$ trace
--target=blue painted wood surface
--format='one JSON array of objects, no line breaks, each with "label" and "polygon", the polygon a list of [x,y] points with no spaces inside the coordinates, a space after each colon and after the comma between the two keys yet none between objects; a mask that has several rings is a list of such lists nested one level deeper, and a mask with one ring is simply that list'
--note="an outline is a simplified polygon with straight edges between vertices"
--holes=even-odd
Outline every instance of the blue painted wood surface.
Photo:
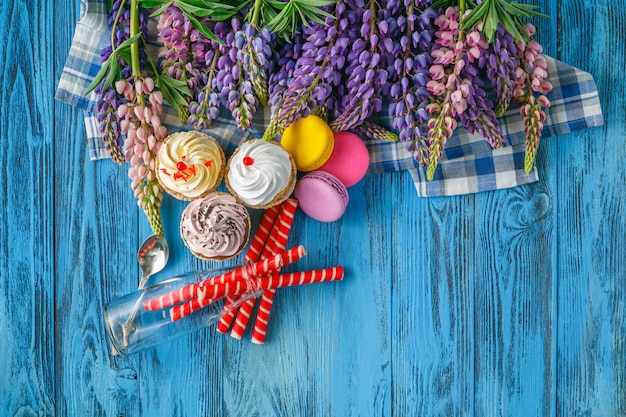
[{"label": "blue painted wood surface", "polygon": [[[301,269],[343,264],[349,272],[344,282],[280,290],[264,347],[230,338],[208,329],[130,358],[113,357],[106,340],[101,312],[104,302],[135,289],[140,270],[134,257],[140,241],[149,234],[148,224],[136,208],[124,167],[88,161],[81,112],[52,99],[69,47],[78,11],[77,1],[5,1],[0,8],[0,25],[3,29],[0,120],[0,202],[0,416],[626,416],[626,133],[626,26],[625,2],[554,0],[536,3],[553,18],[539,23],[540,39],[549,54],[592,73],[599,85],[606,126],[543,140],[537,161],[542,181],[515,189],[453,198],[417,199],[408,173],[372,175],[350,190],[349,210],[340,222],[325,225],[297,215],[290,243],[306,245],[309,254],[300,264]],[[172,246],[171,263],[158,278],[212,265],[193,258],[182,246],[176,227],[183,204],[165,200],[166,234]]]}]

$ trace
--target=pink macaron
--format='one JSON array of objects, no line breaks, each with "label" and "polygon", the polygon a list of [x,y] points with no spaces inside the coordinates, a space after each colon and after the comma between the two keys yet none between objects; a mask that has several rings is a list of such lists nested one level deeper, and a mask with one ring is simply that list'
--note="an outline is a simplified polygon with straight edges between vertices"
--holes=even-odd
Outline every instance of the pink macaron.
[{"label": "pink macaron", "polygon": [[316,220],[323,222],[332,222],[338,220],[344,213],[349,200],[347,190],[343,183],[336,177],[326,172],[320,171],[313,171],[302,177],[297,183],[294,191],[294,195],[299,202],[299,206],[307,215]]},{"label": "pink macaron", "polygon": [[321,171],[327,172],[337,177],[347,188],[357,183],[363,178],[367,171],[370,161],[369,153],[366,146],[360,137],[350,132],[343,131],[334,134],[334,148],[328,161],[318,169]]}]

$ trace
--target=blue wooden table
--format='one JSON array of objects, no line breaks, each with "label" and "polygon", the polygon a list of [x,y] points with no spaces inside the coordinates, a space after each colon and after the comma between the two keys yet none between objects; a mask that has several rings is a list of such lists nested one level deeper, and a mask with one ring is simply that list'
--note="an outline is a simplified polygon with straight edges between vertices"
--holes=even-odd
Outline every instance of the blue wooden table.
[{"label": "blue wooden table", "polygon": [[[548,54],[593,74],[598,84],[606,125],[543,141],[537,158],[541,182],[513,189],[452,198],[418,199],[408,173],[370,175],[350,190],[350,204],[342,221],[323,225],[297,214],[290,243],[306,245],[308,256],[299,262],[302,269],[344,264],[348,274],[343,282],[280,290],[265,346],[251,345],[248,332],[241,342],[208,328],[133,357],[113,357],[105,334],[102,315],[103,303],[136,289],[139,273],[135,255],[140,242],[150,233],[145,218],[135,205],[125,167],[88,160],[81,112],[52,98],[67,55],[78,13],[78,1],[2,0],[0,25],[3,29],[0,122],[0,226],[0,416],[521,416],[626,416],[626,99],[626,2],[555,0],[536,2],[552,19],[539,22],[540,40]],[[184,205],[169,198],[164,201],[165,233],[171,245],[171,263],[157,279],[213,265],[193,258],[179,239],[177,221]]]}]

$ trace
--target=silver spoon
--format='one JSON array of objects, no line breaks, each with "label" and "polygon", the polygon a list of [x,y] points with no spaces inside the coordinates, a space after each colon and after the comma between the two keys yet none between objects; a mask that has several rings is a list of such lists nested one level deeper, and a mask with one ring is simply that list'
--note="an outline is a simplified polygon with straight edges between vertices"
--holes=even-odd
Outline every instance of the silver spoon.
[{"label": "silver spoon", "polygon": [[[169,256],[169,247],[165,238],[161,235],[151,235],[142,243],[138,251],[137,256],[138,262],[142,271],[142,275],[139,283],[138,290],[142,290],[150,277],[156,273],[161,271],[167,264]],[[134,320],[141,304],[143,292],[137,300],[127,320],[122,324],[123,338],[122,342],[124,346],[128,346],[128,337],[136,328]]]}]

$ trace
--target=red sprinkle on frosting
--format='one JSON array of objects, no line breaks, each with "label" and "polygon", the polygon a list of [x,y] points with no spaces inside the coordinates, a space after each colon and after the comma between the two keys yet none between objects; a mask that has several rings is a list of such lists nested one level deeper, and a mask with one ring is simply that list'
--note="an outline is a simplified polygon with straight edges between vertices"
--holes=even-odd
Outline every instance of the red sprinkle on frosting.
[{"label": "red sprinkle on frosting", "polygon": [[249,166],[253,165],[254,163],[254,162],[253,158],[247,156],[243,158],[243,161],[244,165]]},{"label": "red sprinkle on frosting", "polygon": [[203,164],[207,167],[211,167],[213,163],[213,161],[212,160],[208,160]]},{"label": "red sprinkle on frosting", "polygon": [[179,171],[183,171],[187,169],[187,165],[182,161],[181,161],[177,163],[177,168]]}]

